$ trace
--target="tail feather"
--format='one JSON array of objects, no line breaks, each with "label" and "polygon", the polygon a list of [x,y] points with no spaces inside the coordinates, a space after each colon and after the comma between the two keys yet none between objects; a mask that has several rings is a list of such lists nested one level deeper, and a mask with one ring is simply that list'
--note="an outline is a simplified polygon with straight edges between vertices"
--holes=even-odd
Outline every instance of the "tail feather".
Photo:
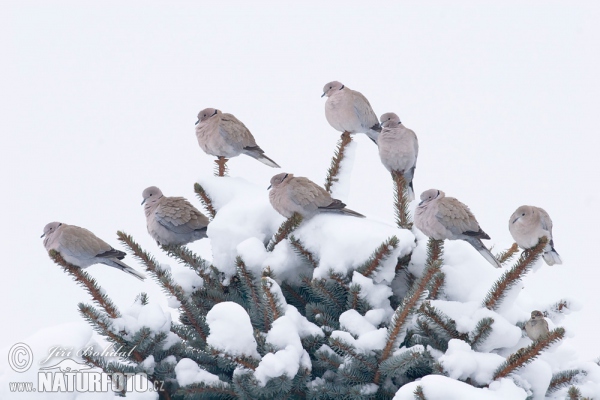
[{"label": "tail feather", "polygon": [[276,162],[265,155],[263,150],[257,146],[252,147],[244,147],[244,154],[245,154],[256,159],[264,164],[274,168],[281,168]]},{"label": "tail feather", "polygon": [[143,281],[146,277],[145,274],[141,273],[130,267],[121,261],[117,259],[105,259],[104,264],[121,270]]},{"label": "tail feather", "polygon": [[408,183],[407,196],[409,201],[414,201],[415,199],[415,195],[412,180]]},{"label": "tail feather", "polygon": [[550,251],[544,252],[542,256],[547,265],[551,266],[557,264],[562,264],[562,260],[560,256],[553,247]]},{"label": "tail feather", "polygon": [[496,268],[500,268],[502,267],[498,260],[494,256],[484,245],[479,238],[473,237],[468,237],[463,239],[473,246],[486,260]]},{"label": "tail feather", "polygon": [[349,209],[345,208],[338,210],[343,214],[357,217],[362,218],[366,218],[365,216],[359,213]]},{"label": "tail feather", "polygon": [[[366,134],[377,146],[377,141],[379,133],[379,131],[375,130],[375,126],[370,129],[370,130],[366,132]],[[381,130],[381,128],[378,129]]]}]

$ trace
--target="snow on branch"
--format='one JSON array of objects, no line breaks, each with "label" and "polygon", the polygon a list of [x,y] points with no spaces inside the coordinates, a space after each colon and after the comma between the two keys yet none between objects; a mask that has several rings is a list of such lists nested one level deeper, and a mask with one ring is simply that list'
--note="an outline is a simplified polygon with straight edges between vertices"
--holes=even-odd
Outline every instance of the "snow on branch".
[{"label": "snow on branch", "polygon": [[208,275],[207,270],[210,266],[208,262],[184,246],[172,245],[168,246],[164,245],[160,247],[170,256],[176,259],[181,263],[189,267],[193,270],[206,282],[211,281],[211,277]]},{"label": "snow on branch", "polygon": [[576,382],[577,379],[580,374],[585,374],[585,372],[580,370],[575,369],[573,370],[567,370],[558,372],[553,375],[547,390],[546,396],[550,396],[551,394]]},{"label": "snow on branch", "polygon": [[204,189],[199,183],[194,183],[194,190],[200,200],[201,201],[211,220],[215,218],[216,214],[216,210],[213,205],[210,197]]},{"label": "snow on branch", "polygon": [[423,389],[421,385],[420,385],[415,389],[414,393],[413,391],[416,400],[427,400],[423,391]]},{"label": "snow on branch", "polygon": [[508,293],[509,289],[513,288],[524,276],[531,268],[541,255],[549,239],[542,237],[536,246],[530,249],[524,250],[520,257],[512,268],[504,273],[499,280],[494,283],[483,302],[483,306],[493,311],[497,310],[502,301]]},{"label": "snow on branch", "polygon": [[456,322],[448,316],[439,310],[432,306],[429,301],[425,301],[418,310],[420,314],[427,318],[441,328],[450,338],[459,339],[464,341],[468,341],[468,335],[463,333],[459,333],[456,329]]},{"label": "snow on branch", "polygon": [[352,139],[351,135],[347,132],[344,132],[341,136],[333,156],[330,167],[329,167],[324,187],[330,193],[332,193],[332,187],[333,183],[338,181],[338,175],[340,171],[340,166],[343,159],[344,159],[346,147],[351,143]]},{"label": "snow on branch", "polygon": [[438,299],[440,292],[441,289],[445,282],[445,275],[443,272],[439,272],[434,275],[434,276],[432,281],[430,287],[428,287],[429,293],[428,299],[433,300]]},{"label": "snow on branch", "polygon": [[524,348],[519,349],[518,351],[510,355],[505,362],[500,365],[494,374],[494,381],[507,376],[518,369],[533,361],[544,350],[550,347],[554,343],[559,341],[564,338],[565,332],[564,328],[560,327],[551,331],[546,335],[533,342],[532,344]]},{"label": "snow on branch", "polygon": [[408,185],[402,173],[392,170],[391,175],[394,182],[394,202],[396,221],[397,227],[404,229],[411,229],[413,225],[412,219],[409,210],[409,196]]},{"label": "snow on branch", "polygon": [[211,382],[210,384],[204,383],[196,383],[180,388],[177,393],[182,395],[184,400],[207,398],[218,398],[224,400],[231,400],[238,399],[239,397],[235,390],[227,383],[220,381],[218,382]]},{"label": "snow on branch", "polygon": [[305,260],[313,267],[318,269],[319,262],[318,258],[312,253],[304,247],[300,240],[296,239],[292,234],[289,238],[290,243],[294,250],[299,256]]},{"label": "snow on branch", "polygon": [[375,250],[370,258],[363,264],[355,270],[360,273],[367,278],[371,278],[382,266],[382,264],[398,246],[399,242],[398,238],[396,236],[392,236],[385,241]]},{"label": "snow on branch", "polygon": [[95,280],[81,268],[75,266],[65,261],[63,257],[56,250],[50,250],[49,253],[50,258],[75,280],[79,285],[85,288],[95,302],[102,307],[107,314],[112,318],[119,318],[121,315],[117,308],[107,295],[102,290]]},{"label": "snow on branch", "polygon": [[295,212],[292,216],[282,223],[278,230],[274,236],[270,241],[267,247],[267,251],[271,252],[277,244],[286,238],[302,223],[303,217],[299,213]]},{"label": "snow on branch", "polygon": [[494,322],[494,318],[485,317],[480,320],[477,324],[474,330],[470,335],[470,342],[473,349],[478,349],[476,348],[488,338],[492,331],[492,325]]},{"label": "snow on branch", "polygon": [[216,166],[214,170],[214,175],[218,177],[224,177],[228,175],[228,170],[229,170],[226,164],[228,160],[227,158],[223,157],[219,157],[214,161],[216,165]]}]

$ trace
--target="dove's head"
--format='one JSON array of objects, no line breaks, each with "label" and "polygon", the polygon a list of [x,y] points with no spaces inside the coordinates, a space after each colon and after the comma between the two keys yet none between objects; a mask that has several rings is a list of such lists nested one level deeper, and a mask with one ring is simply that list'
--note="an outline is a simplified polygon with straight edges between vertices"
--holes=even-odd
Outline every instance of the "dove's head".
[{"label": "dove's head", "polygon": [[207,108],[205,109],[200,111],[198,115],[198,122],[197,120],[196,124],[203,122],[207,120],[213,116],[221,113],[222,112],[218,110],[213,108]]},{"label": "dove's head", "polygon": [[154,186],[152,186],[145,189],[142,194],[143,200],[141,204],[143,205],[144,203],[149,202],[154,202],[162,197],[163,195],[162,191],[158,188]]},{"label": "dove's head", "polygon": [[531,319],[534,320],[539,320],[544,319],[543,313],[537,310],[535,310],[531,312]]},{"label": "dove's head", "polygon": [[325,96],[329,97],[334,94],[343,89],[344,89],[345,86],[341,83],[337,81],[333,81],[326,84],[323,89],[323,93],[321,97]]},{"label": "dove's head", "polygon": [[520,223],[524,223],[530,220],[534,215],[535,211],[534,207],[526,205],[524,205],[517,208],[517,209],[513,214],[511,217],[511,224]]},{"label": "dove's head", "polygon": [[41,236],[41,238],[50,236],[51,235],[57,231],[62,225],[62,223],[58,222],[52,222],[47,224],[44,228],[43,233]]},{"label": "dove's head", "polygon": [[445,197],[445,193],[442,191],[435,189],[430,189],[428,190],[423,192],[420,196],[420,201],[419,206],[426,204],[436,199]]},{"label": "dove's head", "polygon": [[400,119],[397,114],[393,113],[394,112],[391,112],[381,115],[380,120],[382,128],[390,127],[394,127],[400,124],[401,123]]},{"label": "dove's head", "polygon": [[286,179],[290,179],[294,175],[292,174],[285,173],[281,173],[272,177],[270,181],[270,185],[267,189],[276,188],[283,183]]}]

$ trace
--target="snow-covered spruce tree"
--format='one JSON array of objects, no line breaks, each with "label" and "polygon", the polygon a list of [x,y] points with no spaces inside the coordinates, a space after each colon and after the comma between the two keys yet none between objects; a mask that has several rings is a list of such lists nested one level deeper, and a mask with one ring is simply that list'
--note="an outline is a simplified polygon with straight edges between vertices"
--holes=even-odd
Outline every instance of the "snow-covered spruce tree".
[{"label": "snow-covered spruce tree", "polygon": [[[118,238],[167,294],[170,306],[179,310],[179,322],[171,322],[169,313],[152,304],[145,294],[139,294],[130,310],[121,311],[87,273],[66,263],[57,252],[49,256],[90,293],[96,305],[78,304],[82,315],[100,335],[131,354],[115,363],[89,356],[85,361],[108,372],[146,372],[150,380],[166,382],[160,399],[424,399],[505,398],[510,399],[569,398],[583,399],[598,389],[599,365],[579,362],[558,346],[566,331],[555,326],[573,307],[573,301],[558,299],[555,304],[537,304],[521,295],[521,279],[535,267],[547,240],[520,254],[516,245],[496,256],[505,267],[498,271],[461,243],[430,240],[411,230],[412,224],[403,177],[395,173],[389,183],[395,186],[396,225],[343,216],[322,215],[306,220],[296,214],[286,221],[272,210],[263,190],[237,177],[206,178],[193,187],[211,219],[209,234],[213,258],[211,263],[185,247],[161,247],[177,265],[163,265],[126,233],[118,231]],[[532,342],[520,329],[533,309],[541,309],[550,321],[550,334]],[[328,174],[329,191],[337,189],[341,157],[336,157]]]}]

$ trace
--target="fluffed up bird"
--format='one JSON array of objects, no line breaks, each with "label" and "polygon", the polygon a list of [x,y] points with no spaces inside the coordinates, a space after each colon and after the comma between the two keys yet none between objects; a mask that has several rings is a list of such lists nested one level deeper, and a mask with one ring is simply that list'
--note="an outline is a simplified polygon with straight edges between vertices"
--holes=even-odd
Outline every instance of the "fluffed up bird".
[{"label": "fluffed up bird", "polygon": [[516,243],[523,249],[528,249],[537,245],[541,237],[548,237],[548,243],[545,248],[542,256],[547,265],[562,264],[561,258],[555,249],[553,240],[552,231],[553,224],[549,214],[541,208],[533,206],[523,205],[518,208],[511,216],[509,222],[509,230]]},{"label": "fluffed up bird", "polygon": [[239,120],[231,114],[223,113],[219,110],[212,108],[207,108],[199,112],[196,124],[196,134],[199,145],[204,152],[217,157],[224,163],[230,158],[244,154],[254,158],[266,165],[276,168],[281,168],[277,163],[265,155],[263,150],[258,146],[253,136],[247,127]]},{"label": "fluffed up bird", "polygon": [[151,237],[160,245],[182,245],[207,237],[207,227],[209,223],[209,219],[192,205],[184,197],[170,197],[164,196],[161,190],[154,185],[145,189],[142,194],[143,199],[142,203],[146,217],[147,223],[147,229]]},{"label": "fluffed up bird", "polygon": [[377,141],[381,161],[385,168],[390,172],[395,171],[402,174],[408,186],[408,196],[411,201],[415,199],[414,191],[412,183],[419,149],[417,137],[413,131],[403,126],[399,117],[393,112],[383,114],[380,118],[382,129]]},{"label": "fluffed up bird", "polygon": [[351,134],[358,133],[365,133],[375,143],[377,143],[377,138],[381,129],[379,122],[368,100],[360,92],[350,89],[338,81],[333,81],[324,85],[322,97],[327,96],[327,100],[325,104],[325,113],[328,123],[336,130],[342,132],[347,132]]},{"label": "fluffed up bird", "polygon": [[493,255],[484,245],[480,239],[491,239],[480,227],[476,219],[467,206],[456,199],[451,197],[445,197],[445,192],[435,189],[431,189],[422,193],[420,197],[421,201],[415,212],[414,223],[416,227],[429,237],[438,240],[450,239],[451,240],[464,240],[470,244],[491,264],[495,267],[501,268],[501,265]]},{"label": "fluffed up bird", "polygon": [[115,249],[86,229],[76,226],[58,222],[51,222],[44,227],[42,238],[44,238],[43,244],[47,251],[54,250],[58,252],[66,262],[81,268],[85,268],[98,263],[104,264],[121,270],[141,280],[145,280],[145,275],[130,267],[121,261],[126,255],[126,253]]},{"label": "fluffed up bird", "polygon": [[336,213],[354,216],[364,218],[363,215],[349,209],[345,208],[345,204],[339,200],[333,199],[327,191],[315,183],[304,177],[296,177],[292,174],[284,173],[280,173],[271,178],[269,189],[270,189],[269,198],[272,205],[275,210],[288,219],[296,212],[306,219],[320,213]]},{"label": "fluffed up bird", "polygon": [[534,341],[539,339],[541,337],[548,335],[549,331],[548,324],[543,315],[540,311],[535,310],[531,312],[531,318],[526,322],[525,326],[525,330],[529,338]]}]

